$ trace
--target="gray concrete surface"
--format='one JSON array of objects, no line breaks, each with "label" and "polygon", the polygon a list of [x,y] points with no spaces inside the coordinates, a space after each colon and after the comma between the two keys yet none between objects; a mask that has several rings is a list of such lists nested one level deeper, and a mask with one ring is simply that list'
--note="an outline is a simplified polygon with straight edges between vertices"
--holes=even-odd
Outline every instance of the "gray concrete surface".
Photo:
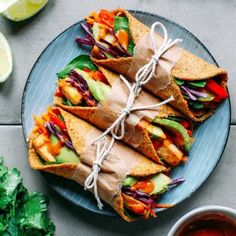
[{"label": "gray concrete surface", "polygon": [[[221,0],[198,1],[190,0],[112,0],[107,1],[101,0],[49,0],[47,7],[39,14],[26,22],[14,23],[0,17],[0,31],[5,34],[12,48],[14,56],[14,71],[8,81],[0,85],[0,155],[4,155],[6,163],[10,166],[15,166],[21,170],[24,177],[25,185],[32,190],[42,191],[50,196],[50,213],[57,227],[56,235],[62,236],[67,235],[145,235],[166,235],[172,224],[185,213],[198,206],[209,204],[218,204],[236,208],[235,196],[236,192],[235,172],[234,167],[236,165],[234,140],[236,139],[236,128],[232,125],[236,123],[236,112],[234,99],[236,95],[235,83],[236,71],[235,63],[236,51],[235,43],[236,35],[235,19],[236,15],[236,2],[232,0],[225,1]],[[76,208],[50,189],[42,176],[28,167],[26,146],[22,134],[20,113],[21,99],[25,82],[32,66],[39,55],[49,42],[66,28],[81,19],[93,10],[104,8],[112,9],[117,7],[121,7],[152,12],[164,16],[173,20],[185,27],[197,36],[208,48],[221,66],[229,70],[229,87],[232,104],[232,122],[231,131],[227,147],[220,163],[206,183],[189,199],[172,209],[160,214],[157,219],[148,221],[128,224],[118,219],[109,218],[92,214],[80,208]]]}]

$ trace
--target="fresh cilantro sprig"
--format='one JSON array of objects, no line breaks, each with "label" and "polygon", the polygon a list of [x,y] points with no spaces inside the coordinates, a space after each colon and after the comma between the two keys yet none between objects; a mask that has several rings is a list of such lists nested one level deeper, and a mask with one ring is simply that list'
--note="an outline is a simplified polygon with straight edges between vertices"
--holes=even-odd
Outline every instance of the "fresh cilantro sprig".
[{"label": "fresh cilantro sprig", "polygon": [[48,218],[47,213],[48,200],[46,196],[42,194],[38,193],[33,193],[29,194],[27,190],[23,185],[21,176],[19,171],[16,169],[9,170],[3,163],[3,159],[4,158],[0,157],[0,236],[49,236],[54,235],[55,227],[51,220]]}]

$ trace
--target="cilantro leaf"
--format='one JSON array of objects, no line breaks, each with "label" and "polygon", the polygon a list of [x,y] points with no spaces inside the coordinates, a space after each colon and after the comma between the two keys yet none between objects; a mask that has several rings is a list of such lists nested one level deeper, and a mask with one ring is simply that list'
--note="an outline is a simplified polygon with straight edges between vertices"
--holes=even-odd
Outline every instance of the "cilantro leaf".
[{"label": "cilantro leaf", "polygon": [[20,173],[17,169],[8,170],[8,168],[3,165],[3,160],[0,156],[0,235],[3,236],[53,236],[55,229],[54,225],[47,215],[47,210],[48,200],[46,196],[39,193],[35,193],[29,194],[27,190],[23,185],[22,180]]}]

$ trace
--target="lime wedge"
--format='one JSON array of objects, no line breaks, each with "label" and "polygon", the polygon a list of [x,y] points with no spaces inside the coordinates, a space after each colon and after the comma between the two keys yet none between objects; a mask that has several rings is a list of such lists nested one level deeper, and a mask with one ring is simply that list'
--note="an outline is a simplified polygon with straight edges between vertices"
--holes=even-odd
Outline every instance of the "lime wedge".
[{"label": "lime wedge", "polygon": [[11,50],[9,45],[6,39],[3,35],[4,34],[0,33],[0,83],[5,81],[10,75],[12,71],[13,67],[13,62]]},{"label": "lime wedge", "polygon": [[5,11],[11,6],[19,0],[0,0],[0,13],[3,13]]},{"label": "lime wedge", "polygon": [[[13,21],[17,21],[16,22],[25,20],[31,17],[41,10],[46,4],[47,4],[48,0],[17,0],[14,4],[9,6],[7,10],[3,12],[3,15],[7,18]],[[0,2],[2,1],[4,0],[0,0]],[[7,2],[10,0],[6,0]]]}]

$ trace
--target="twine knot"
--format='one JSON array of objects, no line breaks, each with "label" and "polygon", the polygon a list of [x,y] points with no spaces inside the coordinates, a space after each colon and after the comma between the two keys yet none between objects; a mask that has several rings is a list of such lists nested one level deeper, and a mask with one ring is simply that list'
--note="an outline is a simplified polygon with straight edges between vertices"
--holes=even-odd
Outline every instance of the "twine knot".
[{"label": "twine knot", "polygon": [[122,110],[121,113],[122,115],[122,113],[126,115],[126,116],[130,115],[131,111],[128,109],[126,108]]}]

